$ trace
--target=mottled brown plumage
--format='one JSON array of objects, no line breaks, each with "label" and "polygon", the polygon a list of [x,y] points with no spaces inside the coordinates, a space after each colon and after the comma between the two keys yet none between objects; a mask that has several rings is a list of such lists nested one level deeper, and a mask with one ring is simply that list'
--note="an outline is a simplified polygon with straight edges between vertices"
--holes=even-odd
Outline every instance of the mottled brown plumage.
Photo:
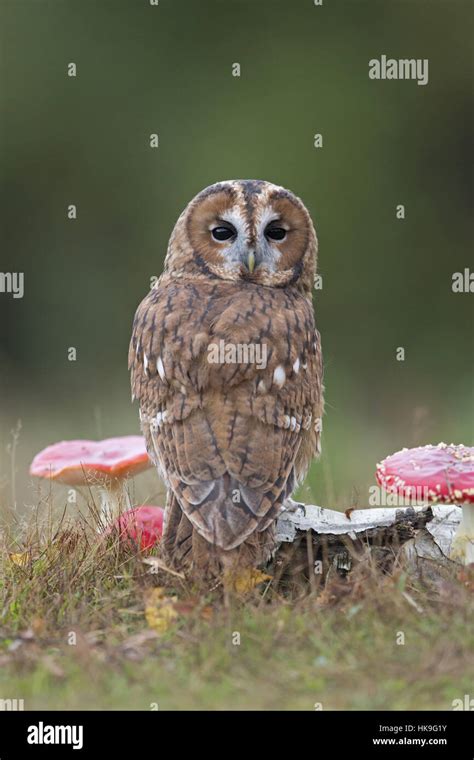
[{"label": "mottled brown plumage", "polygon": [[[274,530],[276,518],[319,449],[322,410],[322,362],[319,335],[315,327],[311,295],[316,269],[317,241],[311,219],[303,203],[287,190],[263,181],[232,181],[215,184],[198,194],[179,217],[170,240],[162,276],[137,309],[129,352],[133,395],[139,400],[141,423],[148,450],[168,488],[163,545],[168,561],[183,570],[216,573],[232,564],[255,565],[269,559],[275,547]],[[217,235],[232,235],[218,241]]]}]

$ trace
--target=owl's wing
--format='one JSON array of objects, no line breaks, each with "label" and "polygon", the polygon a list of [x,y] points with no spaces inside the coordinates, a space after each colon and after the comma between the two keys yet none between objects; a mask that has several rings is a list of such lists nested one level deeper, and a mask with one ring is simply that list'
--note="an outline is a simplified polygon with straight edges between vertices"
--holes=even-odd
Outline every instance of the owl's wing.
[{"label": "owl's wing", "polygon": [[142,427],[151,456],[191,522],[203,537],[224,549],[235,548],[255,531],[263,531],[278,514],[286,497],[293,491],[297,479],[303,476],[318,446],[319,430],[318,421],[322,413],[321,362],[319,335],[315,329],[311,302],[298,293],[252,285],[242,286],[221,282],[215,285],[207,283],[159,286],[149,294],[137,310],[129,355],[134,396],[140,400]]}]

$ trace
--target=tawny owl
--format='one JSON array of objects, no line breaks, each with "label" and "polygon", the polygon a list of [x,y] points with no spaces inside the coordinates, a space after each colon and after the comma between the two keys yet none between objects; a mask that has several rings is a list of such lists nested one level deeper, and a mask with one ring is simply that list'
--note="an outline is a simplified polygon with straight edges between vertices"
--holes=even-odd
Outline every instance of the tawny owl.
[{"label": "tawny owl", "polygon": [[309,213],[301,201],[289,191],[265,181],[239,180],[218,182],[199,193],[183,211],[172,232],[162,275],[136,310],[129,355],[133,396],[139,400],[141,424],[148,450],[168,490],[162,547],[168,562],[186,571],[215,572],[230,565],[246,566],[264,563],[275,549],[275,522],[285,503],[306,474],[311,460],[320,450],[321,417],[323,410],[321,345],[314,321],[312,291],[316,271],[317,239]]}]

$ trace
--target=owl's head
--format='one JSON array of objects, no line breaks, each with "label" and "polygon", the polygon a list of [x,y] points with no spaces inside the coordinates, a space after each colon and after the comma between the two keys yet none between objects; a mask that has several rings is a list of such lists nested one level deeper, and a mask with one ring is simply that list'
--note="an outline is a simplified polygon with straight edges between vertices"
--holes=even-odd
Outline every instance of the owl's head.
[{"label": "owl's head", "polygon": [[294,285],[309,291],[313,284],[316,269],[317,239],[311,218],[302,201],[289,191],[266,181],[256,180],[230,180],[213,184],[199,193],[188,205],[179,218],[172,234],[165,263],[165,270],[171,277],[198,274],[229,281],[246,281],[272,287],[283,287]]}]

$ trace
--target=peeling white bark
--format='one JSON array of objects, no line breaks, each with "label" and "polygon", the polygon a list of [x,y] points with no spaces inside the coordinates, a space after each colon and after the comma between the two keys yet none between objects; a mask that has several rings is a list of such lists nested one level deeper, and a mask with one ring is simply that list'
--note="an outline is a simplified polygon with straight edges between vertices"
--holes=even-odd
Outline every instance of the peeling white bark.
[{"label": "peeling white bark", "polygon": [[426,524],[426,528],[433,538],[436,544],[445,556],[449,558],[451,551],[451,545],[457,529],[461,522],[463,513],[462,508],[454,505],[432,505],[431,510],[433,514],[433,519]]},{"label": "peeling white bark", "polygon": [[436,505],[411,507],[358,509],[351,512],[349,517],[343,512],[326,509],[317,506],[309,505],[298,508],[291,504],[291,511],[285,511],[280,517],[277,524],[277,539],[280,543],[293,542],[300,533],[312,530],[316,535],[343,536],[355,540],[358,534],[368,531],[382,531],[406,521],[414,523],[419,519],[426,524],[418,531],[419,538],[409,549],[421,558],[435,559],[440,556],[444,559],[449,559],[454,535],[461,521],[462,509],[454,505]]}]

